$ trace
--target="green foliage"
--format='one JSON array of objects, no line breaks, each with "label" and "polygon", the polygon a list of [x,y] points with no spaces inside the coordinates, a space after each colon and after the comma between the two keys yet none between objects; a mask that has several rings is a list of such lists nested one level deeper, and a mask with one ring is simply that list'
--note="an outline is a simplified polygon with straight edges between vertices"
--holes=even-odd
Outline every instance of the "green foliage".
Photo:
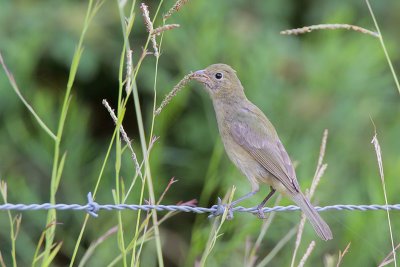
[{"label": "green foliage", "polygon": [[[71,68],[77,70],[75,80],[70,80],[71,98],[57,158],[58,166],[53,172],[54,142],[16,95],[4,72],[0,71],[0,179],[8,183],[7,201],[11,203],[41,203],[50,201],[50,186],[52,178],[56,203],[85,203],[87,192],[92,191],[100,180],[95,201],[103,203],[121,202],[124,187],[126,192],[135,176],[135,167],[123,140],[113,138],[116,126],[100,102],[106,98],[119,116],[123,113],[123,102],[127,105],[123,123],[139,159],[143,161],[143,145],[148,145],[152,126],[154,90],[156,86],[158,104],[180,79],[190,72],[218,62],[227,63],[236,69],[249,98],[265,112],[274,124],[292,159],[298,162],[297,175],[303,189],[309,187],[316,165],[322,133],[326,127],[329,133],[325,162],[329,165],[314,197],[319,205],[384,203],[384,199],[374,149],[371,143],[374,131],[370,118],[375,122],[382,149],[388,199],[388,203],[399,203],[397,196],[400,186],[396,179],[400,171],[399,148],[399,96],[379,40],[357,32],[341,30],[314,32],[298,36],[279,35],[281,30],[323,23],[348,23],[374,30],[374,24],[364,2],[328,1],[190,1],[166,23],[179,23],[181,27],[164,33],[159,62],[151,54],[144,59],[136,78],[138,97],[134,100],[126,98],[119,75],[125,76],[125,65],[120,60],[125,47],[117,1],[105,1],[88,25],[82,45],[83,50],[78,50],[79,37],[83,32],[88,3],[76,1],[42,1],[34,3],[5,0],[0,10],[0,51],[22,94],[48,128],[57,135],[65,93]],[[249,191],[249,184],[227,159],[219,138],[213,108],[206,94],[199,85],[188,84],[155,119],[153,134],[160,137],[152,149],[148,159],[156,202],[173,176],[178,180],[168,191],[161,203],[172,204],[197,198],[200,206],[211,206],[235,184],[237,197]],[[120,231],[98,244],[86,266],[104,266],[121,256],[120,248],[125,246],[127,266],[131,264],[132,251],[136,252],[142,266],[158,266],[155,230],[147,214],[132,212],[101,212],[98,219],[88,219],[84,232],[85,213],[66,211],[58,213],[54,241],[50,238],[53,253],[48,251],[47,260],[53,259],[51,266],[68,266],[77,244],[76,264],[90,245],[116,224]],[[310,266],[321,266],[328,254],[335,255],[351,241],[351,246],[343,261],[343,266],[376,266],[391,250],[386,212],[359,212],[331,211],[322,213],[334,233],[334,240],[326,243],[318,240],[315,249],[307,262]],[[200,260],[213,234],[213,222],[204,215],[178,214],[159,225],[165,266],[192,266]],[[263,222],[247,214],[236,214],[233,221],[225,221],[219,230],[220,234],[208,256],[206,266],[243,266],[247,242],[255,243]],[[15,244],[10,239],[10,218],[17,216],[14,212],[0,216],[0,250],[5,263],[12,267],[14,245],[18,266],[31,266],[37,245],[46,226],[46,212],[24,212]],[[399,66],[398,31],[400,2],[377,2],[372,5],[394,66]],[[259,263],[299,221],[299,213],[277,213],[258,251]],[[133,11],[135,18],[129,39],[135,65],[148,39],[138,2]],[[139,177],[125,203],[138,203],[150,198],[147,183]],[[289,266],[294,249],[294,238],[270,262],[270,266]],[[301,258],[311,240],[317,238],[308,223],[297,258]],[[249,207],[258,204],[269,190],[265,187],[252,199],[242,204]],[[164,1],[154,26],[162,25],[161,15],[166,13],[174,1]],[[400,226],[399,217],[391,216],[396,243]],[[134,235],[143,221],[149,235]],[[155,14],[159,1],[148,2],[151,17]],[[137,123],[137,105],[140,100],[143,125]],[[129,17],[130,1],[122,12]],[[74,51],[79,54],[71,67]],[[83,239],[76,244],[81,230]],[[142,129],[147,140],[140,139]],[[122,261],[116,261],[115,266],[122,266]],[[282,204],[291,204],[286,198]]]}]

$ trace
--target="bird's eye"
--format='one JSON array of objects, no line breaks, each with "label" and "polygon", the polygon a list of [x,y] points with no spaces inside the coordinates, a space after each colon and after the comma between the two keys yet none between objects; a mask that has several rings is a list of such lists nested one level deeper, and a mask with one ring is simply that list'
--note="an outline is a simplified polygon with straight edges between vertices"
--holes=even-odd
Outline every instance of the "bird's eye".
[{"label": "bird's eye", "polygon": [[215,78],[219,80],[223,78],[223,74],[219,72],[215,74]]}]

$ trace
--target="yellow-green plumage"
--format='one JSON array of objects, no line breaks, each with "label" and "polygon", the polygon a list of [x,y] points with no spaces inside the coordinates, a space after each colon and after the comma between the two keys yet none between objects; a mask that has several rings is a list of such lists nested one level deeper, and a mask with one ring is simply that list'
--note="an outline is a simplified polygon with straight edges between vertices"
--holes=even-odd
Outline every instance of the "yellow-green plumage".
[{"label": "yellow-green plumage", "polygon": [[332,239],[332,234],[329,227],[302,193],[300,189],[292,163],[273,126],[263,112],[246,98],[243,88],[235,72],[230,66],[223,64],[214,64],[203,70],[195,72],[193,77],[204,84],[212,100],[216,115],[220,134],[226,151],[231,160],[249,180],[253,191],[234,202],[235,205],[240,201],[255,194],[259,189],[260,184],[269,184],[273,190],[259,206],[260,211],[268,199],[276,190],[292,199],[303,211],[320,237],[324,240]]}]

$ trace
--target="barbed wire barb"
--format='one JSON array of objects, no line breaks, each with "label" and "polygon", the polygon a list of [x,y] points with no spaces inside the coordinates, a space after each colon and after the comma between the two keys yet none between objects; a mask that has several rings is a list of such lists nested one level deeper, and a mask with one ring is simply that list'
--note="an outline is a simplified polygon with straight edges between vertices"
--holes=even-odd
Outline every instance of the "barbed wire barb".
[{"label": "barbed wire barb", "polygon": [[92,194],[90,191],[87,196],[88,201],[87,206],[87,210],[86,208],[87,213],[91,215],[92,216],[97,218],[98,216],[97,212],[99,211],[99,204],[93,200]]}]

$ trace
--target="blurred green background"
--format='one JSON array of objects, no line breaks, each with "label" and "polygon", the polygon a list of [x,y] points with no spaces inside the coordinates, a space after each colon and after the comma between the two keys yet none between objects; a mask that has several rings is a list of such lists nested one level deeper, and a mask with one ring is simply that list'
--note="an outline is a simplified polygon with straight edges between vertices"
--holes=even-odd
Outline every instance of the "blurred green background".
[{"label": "blurred green background", "polygon": [[[300,36],[279,35],[281,30],[323,23],[347,23],[375,29],[365,1],[287,1],[196,1],[192,0],[170,19],[168,23],[179,23],[181,27],[166,33],[163,40],[158,77],[157,105],[185,74],[218,62],[227,63],[236,69],[248,97],[266,113],[275,126],[292,160],[298,162],[297,175],[303,189],[309,186],[315,170],[323,129],[329,130],[326,158],[328,168],[313,199],[321,205],[385,203],[375,153],[371,142],[374,132],[370,117],[375,122],[381,144],[389,203],[399,203],[400,143],[400,113],[399,96],[378,39],[352,31],[319,31]],[[84,51],[75,84],[62,147],[68,155],[57,199],[58,203],[85,203],[87,192],[92,191],[115,126],[100,101],[105,98],[115,108],[118,94],[118,69],[123,40],[116,1],[107,1],[92,22],[84,42]],[[56,129],[72,56],[81,32],[87,5],[86,1],[21,1],[1,0],[0,5],[0,49],[24,96],[51,129]],[[160,137],[152,152],[151,163],[156,195],[161,195],[171,176],[177,179],[162,203],[170,204],[195,198],[200,200],[199,206],[210,206],[233,186],[237,186],[236,197],[250,191],[250,185],[228,160],[220,142],[211,101],[200,85],[188,84],[156,119],[155,134]],[[38,125],[14,92],[4,72],[0,70],[0,178],[8,183],[8,201],[12,203],[48,203],[53,151],[53,143]],[[350,252],[345,256],[343,266],[376,266],[391,250],[386,213],[382,211],[368,212],[329,211],[322,214],[332,229],[335,239],[330,242],[317,241],[316,248],[308,262],[309,266],[322,266],[327,254],[336,254],[351,242]],[[177,214],[160,227],[166,266],[192,266],[204,249],[211,223],[207,215]],[[263,222],[248,214],[236,214],[234,220],[225,223],[220,237],[208,261],[208,266],[242,266],[246,242],[254,242]],[[399,1],[371,1],[396,70],[400,70]],[[21,230],[17,243],[17,254],[21,267],[29,264],[46,221],[46,211],[23,212]],[[85,214],[81,212],[59,212],[56,240],[65,242],[53,266],[64,266],[68,263]],[[137,80],[147,134],[150,126],[153,103],[154,57],[150,56],[145,59]],[[299,212],[278,213],[261,245],[259,258],[263,258],[299,219]],[[115,212],[100,212],[99,218],[90,220],[78,256],[82,255],[91,242],[118,222]],[[118,253],[115,235],[101,245],[89,262],[89,266],[106,266]],[[111,190],[115,187],[113,159],[108,163],[96,202],[113,203]],[[147,36],[141,15],[137,12],[131,40],[135,60],[139,57]],[[10,264],[9,228],[6,213],[0,212],[0,249],[6,263]],[[124,125],[140,156],[139,137],[133,103],[130,99]],[[294,238],[272,261],[271,266],[289,266],[294,246]],[[157,266],[153,241],[143,251],[142,266]],[[128,154],[124,159],[122,178],[129,183],[134,169]],[[400,214],[391,212],[395,242],[399,242]],[[308,242],[316,237],[308,223],[299,254],[303,254]],[[260,193],[242,205],[249,207],[258,204],[269,190],[266,186]],[[167,0],[160,10],[164,14],[174,2]],[[152,15],[155,11],[158,1],[147,1]],[[139,197],[136,193],[127,202],[136,204]],[[127,212],[123,214],[135,220],[135,212]],[[281,204],[292,204],[285,198]]]}]

